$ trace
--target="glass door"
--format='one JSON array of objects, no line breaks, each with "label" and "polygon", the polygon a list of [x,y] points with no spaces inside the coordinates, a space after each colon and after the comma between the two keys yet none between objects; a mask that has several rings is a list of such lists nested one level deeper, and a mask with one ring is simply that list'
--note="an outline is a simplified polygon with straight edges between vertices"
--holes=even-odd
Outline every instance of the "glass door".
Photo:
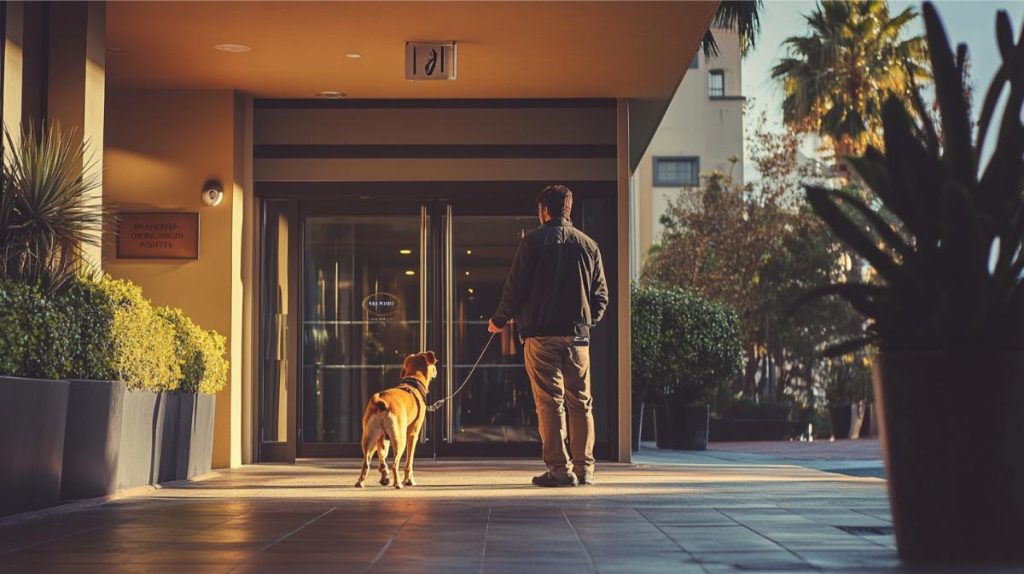
[{"label": "glass door", "polygon": [[408,353],[419,351],[423,324],[422,288],[424,271],[423,228],[425,222],[423,213],[384,213],[372,215],[333,215],[306,208],[302,217],[301,370],[299,374],[298,453],[299,457],[358,456],[360,451],[361,420],[368,397],[400,382],[403,359]]},{"label": "glass door", "polygon": [[[451,380],[456,387],[463,382],[489,339],[488,322],[498,303],[508,271],[522,237],[539,225],[536,216],[516,216],[457,215],[453,217],[452,232],[451,278],[453,299],[451,325],[452,357]],[[469,383],[453,401],[448,412],[447,442],[467,451],[476,447],[488,451],[518,449],[527,452],[537,450],[539,443],[536,414],[529,380],[525,370],[522,345],[514,324],[510,324],[493,339]]]}]

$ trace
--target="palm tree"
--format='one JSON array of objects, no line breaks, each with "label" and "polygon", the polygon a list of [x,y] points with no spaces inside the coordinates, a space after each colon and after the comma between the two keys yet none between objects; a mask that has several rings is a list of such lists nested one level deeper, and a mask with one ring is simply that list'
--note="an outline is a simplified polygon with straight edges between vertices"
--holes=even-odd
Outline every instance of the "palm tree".
[{"label": "palm tree", "polygon": [[[756,41],[760,31],[760,14],[763,9],[763,0],[723,0],[717,9],[712,21],[712,26],[723,29],[734,30],[738,33],[741,44],[741,52],[744,56],[755,47]],[[709,27],[702,39],[701,47],[706,57],[719,56],[719,50],[713,33]]]},{"label": "palm tree", "polygon": [[926,67],[927,50],[923,35],[905,38],[904,27],[918,16],[918,12],[910,6],[892,18],[885,0],[862,0],[850,2],[838,0],[821,0],[810,15],[805,17],[810,33],[806,36],[792,36],[785,41],[789,54],[772,69],[772,76],[780,81],[784,90],[783,117],[785,124],[802,133],[815,133],[823,137],[837,157],[862,153],[868,144],[881,147],[880,127],[883,103],[891,94],[909,104],[915,86],[931,81]]}]

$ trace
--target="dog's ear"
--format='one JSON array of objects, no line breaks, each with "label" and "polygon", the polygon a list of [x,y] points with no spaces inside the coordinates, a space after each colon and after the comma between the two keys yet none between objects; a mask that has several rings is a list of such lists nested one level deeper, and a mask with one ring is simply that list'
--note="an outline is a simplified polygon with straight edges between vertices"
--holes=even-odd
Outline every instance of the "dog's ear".
[{"label": "dog's ear", "polygon": [[433,365],[437,363],[437,358],[433,351],[426,351],[424,354],[427,360],[427,365]]},{"label": "dog's ear", "polygon": [[411,360],[417,355],[410,354],[404,359],[402,368],[401,377],[404,378],[410,376],[410,371],[409,373],[408,366]]}]

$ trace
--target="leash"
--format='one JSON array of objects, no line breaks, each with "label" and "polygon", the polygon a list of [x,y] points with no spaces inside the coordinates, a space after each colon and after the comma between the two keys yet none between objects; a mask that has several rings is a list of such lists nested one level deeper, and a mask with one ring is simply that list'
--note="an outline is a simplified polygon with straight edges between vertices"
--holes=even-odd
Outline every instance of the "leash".
[{"label": "leash", "polygon": [[462,383],[455,392],[435,402],[427,408],[427,412],[435,412],[446,402],[457,396],[470,380],[473,374],[480,363],[496,334],[492,332],[490,336],[473,366]]}]

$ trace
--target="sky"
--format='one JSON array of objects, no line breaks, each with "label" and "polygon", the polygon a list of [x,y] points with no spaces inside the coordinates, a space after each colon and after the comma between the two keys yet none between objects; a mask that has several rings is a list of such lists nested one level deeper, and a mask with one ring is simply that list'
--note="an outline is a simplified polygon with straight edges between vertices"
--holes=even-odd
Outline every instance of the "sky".
[{"label": "sky", "polygon": [[[803,14],[811,13],[816,3],[812,0],[765,0],[761,23],[761,33],[755,49],[744,59],[742,69],[742,94],[753,101],[751,112],[748,116],[747,129],[750,133],[754,121],[762,110],[767,111],[770,124],[781,126],[781,110],[782,92],[777,82],[771,78],[770,71],[777,61],[787,54],[782,42],[788,37],[806,35],[806,28]],[[1005,10],[1009,13],[1015,37],[1019,36],[1020,27],[1024,18],[1024,0],[940,0],[934,3],[944,21],[951,42],[955,45],[962,42],[967,44],[971,60],[971,73],[975,88],[974,106],[978,107],[988,84],[996,71],[999,60],[994,31],[997,10]],[[895,15],[910,5],[920,10],[920,2],[890,1],[890,13]],[[919,18],[909,26],[912,32],[924,35],[923,19]],[[756,172],[748,162],[744,170],[751,175]],[[810,153],[814,147],[809,143],[804,153]]]}]

